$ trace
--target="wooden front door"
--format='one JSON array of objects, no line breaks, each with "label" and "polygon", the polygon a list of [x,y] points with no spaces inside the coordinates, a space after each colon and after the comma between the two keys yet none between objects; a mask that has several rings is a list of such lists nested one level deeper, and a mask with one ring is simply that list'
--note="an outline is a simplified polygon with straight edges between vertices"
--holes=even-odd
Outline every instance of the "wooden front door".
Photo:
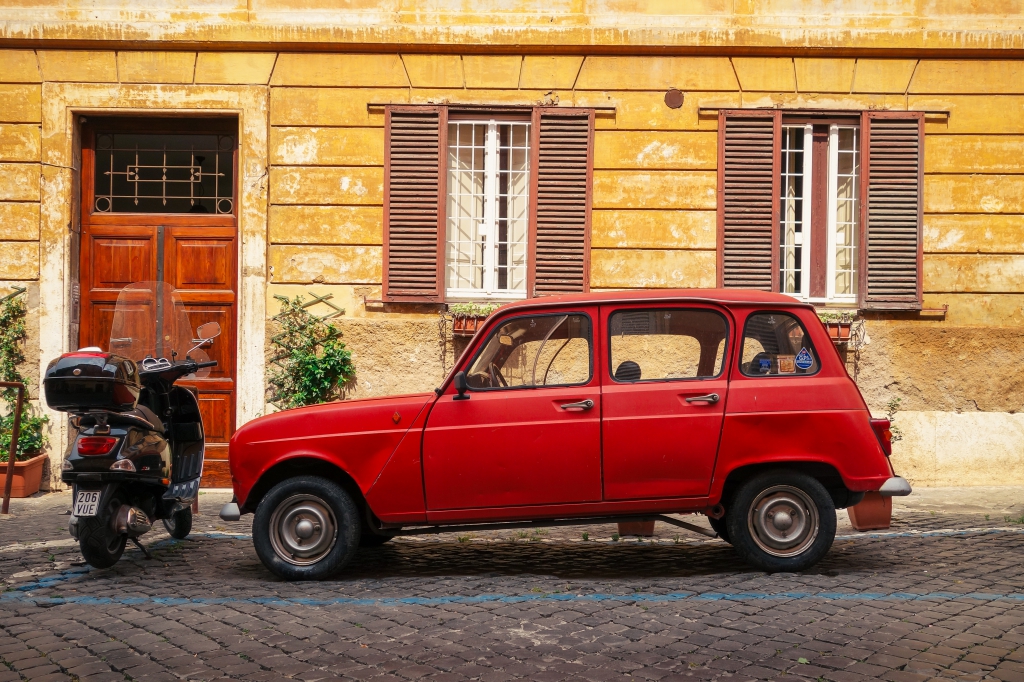
[{"label": "wooden front door", "polygon": [[110,324],[120,290],[135,281],[164,281],[179,290],[193,328],[211,320],[219,323],[223,333],[203,350],[219,363],[208,377],[187,383],[198,390],[207,443],[202,485],[206,487],[230,487],[226,448],[235,426],[236,331],[237,301],[237,122],[233,119],[116,119],[90,118],[83,127],[81,240],[79,279],[81,295],[79,346],[98,346],[109,351]]}]

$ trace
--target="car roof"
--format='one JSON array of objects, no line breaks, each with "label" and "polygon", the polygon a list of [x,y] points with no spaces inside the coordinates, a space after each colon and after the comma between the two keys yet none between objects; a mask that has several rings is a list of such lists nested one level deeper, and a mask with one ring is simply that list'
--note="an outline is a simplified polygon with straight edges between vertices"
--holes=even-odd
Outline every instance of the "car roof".
[{"label": "car roof", "polygon": [[586,304],[639,303],[645,302],[674,303],[683,302],[708,303],[726,305],[766,305],[796,307],[810,307],[810,304],[804,303],[788,295],[751,289],[649,289],[642,290],[606,291],[559,295],[528,299],[506,304],[500,308],[501,312],[523,309],[545,308]]}]

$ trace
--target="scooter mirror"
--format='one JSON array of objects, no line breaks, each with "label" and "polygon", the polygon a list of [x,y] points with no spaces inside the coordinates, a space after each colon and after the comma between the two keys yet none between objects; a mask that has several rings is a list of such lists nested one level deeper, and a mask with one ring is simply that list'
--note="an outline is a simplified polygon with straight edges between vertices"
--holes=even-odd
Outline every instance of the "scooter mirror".
[{"label": "scooter mirror", "polygon": [[197,332],[198,338],[206,341],[215,338],[221,334],[221,329],[219,323],[215,322],[208,322],[198,327]]}]

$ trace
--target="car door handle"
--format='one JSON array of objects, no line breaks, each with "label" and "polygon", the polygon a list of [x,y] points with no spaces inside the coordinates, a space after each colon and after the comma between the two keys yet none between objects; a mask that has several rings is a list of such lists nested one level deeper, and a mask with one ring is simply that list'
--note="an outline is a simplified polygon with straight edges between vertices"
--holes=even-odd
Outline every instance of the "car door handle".
[{"label": "car door handle", "polygon": [[704,395],[685,398],[686,403],[694,403],[701,402],[709,404],[716,404],[720,399],[719,394],[715,393]]},{"label": "car door handle", "polygon": [[561,404],[561,409],[569,411],[582,411],[592,409],[594,406],[594,401],[590,399],[586,399],[578,402]]}]

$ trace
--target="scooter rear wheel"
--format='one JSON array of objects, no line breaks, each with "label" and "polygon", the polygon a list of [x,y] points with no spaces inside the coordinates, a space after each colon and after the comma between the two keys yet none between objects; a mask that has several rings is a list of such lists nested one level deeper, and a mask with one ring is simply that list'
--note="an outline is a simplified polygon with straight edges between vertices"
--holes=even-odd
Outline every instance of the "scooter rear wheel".
[{"label": "scooter rear wheel", "polygon": [[106,568],[115,564],[119,559],[124,551],[127,539],[125,535],[116,534],[111,525],[109,517],[83,517],[78,520],[80,550],[86,562],[96,568]]},{"label": "scooter rear wheel", "polygon": [[170,536],[176,539],[185,539],[189,534],[192,528],[193,522],[192,512],[190,508],[185,508],[162,520],[163,524]]}]

